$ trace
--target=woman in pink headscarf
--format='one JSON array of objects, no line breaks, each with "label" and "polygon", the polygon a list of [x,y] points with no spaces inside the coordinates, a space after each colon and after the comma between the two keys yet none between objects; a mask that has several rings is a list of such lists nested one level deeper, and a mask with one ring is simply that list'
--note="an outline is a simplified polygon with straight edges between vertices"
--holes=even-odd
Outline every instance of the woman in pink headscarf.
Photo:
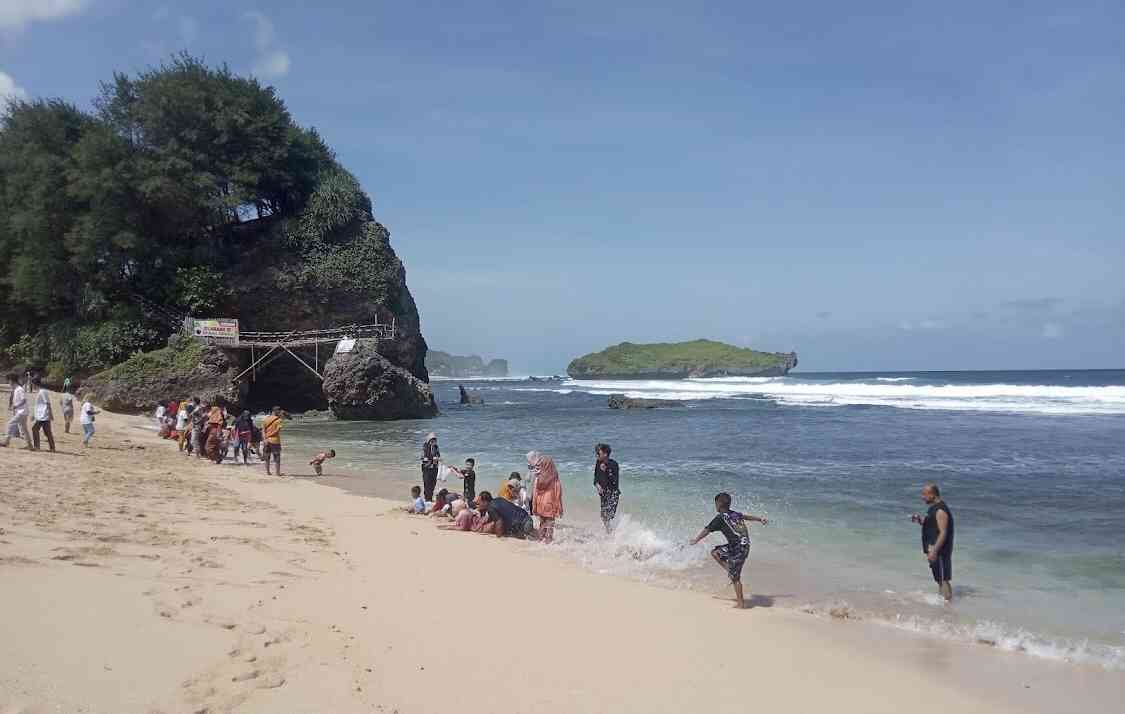
[{"label": "woman in pink headscarf", "polygon": [[534,488],[533,514],[540,517],[539,532],[541,541],[548,544],[553,541],[554,520],[563,515],[562,487],[556,466],[552,458],[544,455],[540,455],[536,464],[536,478]]}]

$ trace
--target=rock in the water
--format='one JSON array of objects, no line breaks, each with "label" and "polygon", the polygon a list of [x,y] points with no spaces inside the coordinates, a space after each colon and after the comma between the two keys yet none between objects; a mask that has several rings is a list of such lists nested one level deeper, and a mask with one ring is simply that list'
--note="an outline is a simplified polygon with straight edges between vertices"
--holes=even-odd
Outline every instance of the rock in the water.
[{"label": "rock in the water", "polygon": [[608,402],[609,409],[649,409],[667,407],[679,407],[683,405],[681,401],[671,400],[652,399],[640,398],[630,398],[620,394],[614,394],[609,397]]},{"label": "rock in the water", "polygon": [[323,388],[330,410],[340,420],[384,420],[434,417],[438,411],[430,385],[417,378],[406,369],[393,363],[377,351],[374,341],[360,339],[351,352],[334,355],[325,366]]},{"label": "rock in the water", "polygon": [[219,348],[205,345],[189,337],[175,336],[169,340],[168,347],[148,353],[138,353],[125,362],[85,380],[80,391],[85,394],[95,394],[98,405],[112,412],[132,414],[150,412],[158,403],[198,396],[206,403],[222,405],[233,411],[242,404],[242,395],[233,381],[239,370],[237,357]]},{"label": "rock in the water", "polygon": [[460,404],[465,405],[484,405],[484,398],[477,392],[466,390],[464,386],[459,385],[460,400]]}]

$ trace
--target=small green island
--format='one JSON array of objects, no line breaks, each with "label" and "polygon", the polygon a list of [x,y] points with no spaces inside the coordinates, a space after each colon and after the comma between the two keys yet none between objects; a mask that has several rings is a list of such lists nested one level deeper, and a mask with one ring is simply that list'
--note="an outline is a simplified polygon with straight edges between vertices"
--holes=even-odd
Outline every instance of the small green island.
[{"label": "small green island", "polygon": [[766,377],[785,376],[798,362],[796,353],[771,353],[742,348],[716,341],[702,339],[694,341],[675,343],[636,344],[625,342],[573,360],[566,371],[571,378],[580,380],[603,379],[625,380],[634,379],[674,379],[743,376]]}]

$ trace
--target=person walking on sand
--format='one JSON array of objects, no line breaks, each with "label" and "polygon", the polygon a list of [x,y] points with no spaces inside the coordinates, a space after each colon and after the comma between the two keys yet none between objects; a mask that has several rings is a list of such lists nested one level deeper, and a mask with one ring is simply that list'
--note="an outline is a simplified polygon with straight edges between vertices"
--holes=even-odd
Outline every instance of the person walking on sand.
[{"label": "person walking on sand", "polygon": [[36,451],[40,450],[40,431],[45,434],[50,452],[56,451],[51,425],[53,418],[50,391],[42,387],[41,378],[37,376],[33,378],[33,383],[37,389],[34,410],[34,422],[31,430],[33,445]]},{"label": "person walking on sand", "polygon": [[11,373],[8,378],[11,387],[10,402],[10,416],[3,441],[0,446],[9,447],[11,436],[18,436],[24,439],[25,443],[24,450],[34,450],[28,428],[28,412],[26,392],[24,388],[20,383],[20,376],[16,373]]},{"label": "person walking on sand", "polygon": [[608,444],[600,443],[595,446],[596,462],[594,468],[594,485],[600,499],[600,516],[607,533],[612,533],[620,497],[619,478],[619,467],[617,462],[610,458],[611,448]]},{"label": "person walking on sand", "polygon": [[533,514],[540,517],[539,533],[544,544],[551,544],[553,539],[555,520],[564,514],[562,487],[556,465],[550,456],[540,455],[535,465],[536,469],[536,476],[533,503]]},{"label": "person walking on sand", "polygon": [[80,423],[83,429],[83,446],[88,447],[95,433],[95,415],[100,412],[92,405],[93,394],[87,396],[80,409]]},{"label": "person walking on sand", "polygon": [[441,456],[437,441],[437,435],[431,431],[426,437],[423,447],[421,459],[421,467],[423,479],[423,492],[425,501],[432,501],[437,479],[438,471],[441,461]]},{"label": "person walking on sand", "polygon": [[922,551],[927,560],[934,579],[946,603],[951,602],[953,596],[952,585],[952,554],[954,542],[954,520],[952,512],[941,497],[939,487],[932,481],[923,485],[921,496],[928,507],[926,515],[913,514],[910,519],[921,526]]},{"label": "person walking on sand", "polygon": [[69,378],[67,378],[60,401],[64,423],[64,432],[69,435],[74,413],[74,406],[75,398],[71,391],[69,384]]},{"label": "person walking on sand", "polygon": [[729,578],[734,588],[736,608],[741,609],[745,608],[743,588],[741,581],[741,573],[749,554],[750,542],[748,522],[756,521],[767,526],[768,519],[731,510],[731,497],[729,493],[721,492],[715,496],[715,508],[718,515],[688,544],[694,546],[712,533],[719,532],[727,538],[727,545],[720,545],[712,549],[711,555],[718,564],[726,569]]}]

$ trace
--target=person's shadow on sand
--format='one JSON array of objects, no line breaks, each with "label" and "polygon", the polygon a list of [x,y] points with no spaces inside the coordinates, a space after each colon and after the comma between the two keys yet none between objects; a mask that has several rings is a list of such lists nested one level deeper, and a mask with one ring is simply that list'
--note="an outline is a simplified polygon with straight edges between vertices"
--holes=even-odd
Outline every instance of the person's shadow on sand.
[{"label": "person's shadow on sand", "polygon": [[[789,598],[794,596],[791,594],[779,594],[775,595],[757,594],[753,594],[745,598],[746,609],[757,608],[769,608],[774,606],[778,598]],[[719,596],[715,595],[714,599],[722,600],[728,602],[734,602],[733,598],[726,596]]]}]

